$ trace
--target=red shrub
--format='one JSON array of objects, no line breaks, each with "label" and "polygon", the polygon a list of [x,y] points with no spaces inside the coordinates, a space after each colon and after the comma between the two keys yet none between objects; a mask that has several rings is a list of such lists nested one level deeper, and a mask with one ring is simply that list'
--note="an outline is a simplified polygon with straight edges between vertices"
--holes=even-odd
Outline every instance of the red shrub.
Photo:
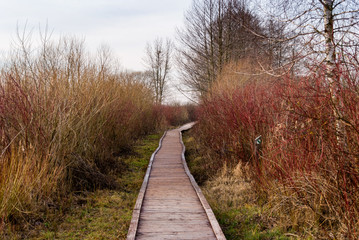
[{"label": "red shrub", "polygon": [[[200,107],[199,123],[196,134],[213,159],[212,168],[217,169],[225,163],[234,164],[241,162],[250,166],[252,179],[256,182],[256,186],[270,193],[273,187],[277,188],[284,187],[286,194],[290,194],[291,198],[295,195],[295,201],[312,210],[314,218],[322,227],[331,226],[332,230],[343,233],[346,238],[353,238],[359,234],[356,230],[359,226],[359,95],[358,81],[359,65],[351,65],[351,69],[344,69],[338,64],[335,82],[330,84],[326,78],[324,70],[320,70],[308,76],[295,79],[286,76],[280,80],[266,82],[255,80],[250,80],[240,85],[236,84],[231,88],[214,88],[210,94],[204,99]],[[255,138],[262,135],[262,142],[260,150],[254,142]],[[340,131],[339,126],[344,126],[344,132]]]},{"label": "red shrub", "polygon": [[[204,100],[199,110],[199,125],[197,134],[200,134],[202,139],[206,139],[209,148],[218,154],[224,156],[228,163],[238,163],[238,161],[247,162],[252,162],[255,155],[254,139],[261,134],[263,139],[267,139],[266,132],[275,125],[275,121],[279,113],[278,108],[279,103],[274,94],[276,87],[272,84],[263,82],[251,81],[231,90],[212,92],[210,96]],[[218,168],[223,164],[218,162]]]}]

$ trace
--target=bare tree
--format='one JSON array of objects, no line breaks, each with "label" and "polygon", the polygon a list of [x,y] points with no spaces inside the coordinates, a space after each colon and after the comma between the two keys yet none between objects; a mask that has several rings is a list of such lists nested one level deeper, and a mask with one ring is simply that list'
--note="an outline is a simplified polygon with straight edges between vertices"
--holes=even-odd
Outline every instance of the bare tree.
[{"label": "bare tree", "polygon": [[141,84],[152,90],[152,73],[149,71],[133,71],[125,70],[120,73],[120,79],[125,82],[128,83]]},{"label": "bare tree", "polygon": [[162,39],[158,38],[152,43],[147,43],[146,50],[146,55],[144,59],[147,69],[150,74],[150,87],[154,90],[155,96],[155,100],[157,104],[161,104],[163,102],[165,95],[165,91],[169,77],[169,75],[171,68],[171,57],[173,46],[172,42],[168,38],[164,44]]},{"label": "bare tree", "polygon": [[[358,46],[359,22],[359,0],[308,0],[300,1],[278,0],[269,0],[266,4],[262,3],[257,4],[269,19],[279,22],[283,25],[285,34],[279,37],[274,37],[274,41],[287,42],[291,41],[296,47],[296,51],[301,59],[309,60],[310,59],[321,62],[325,62],[326,66],[330,69],[334,65],[339,51],[346,51],[351,48]],[[328,75],[333,71],[328,71]]]},{"label": "bare tree", "polygon": [[259,38],[248,30],[245,26],[250,26],[254,29],[260,32],[259,21],[257,17],[246,8],[245,0],[194,0],[191,9],[185,13],[185,27],[178,30],[178,38],[180,45],[178,50],[179,54],[177,63],[178,62],[185,85],[202,95],[206,93],[219,74],[222,70],[224,65],[230,61],[246,57],[249,55],[256,55],[258,42]]},{"label": "bare tree", "polygon": [[[359,45],[359,0],[309,0],[301,1],[279,0],[270,0],[266,4],[260,3],[258,5],[266,14],[268,18],[281,23],[284,27],[284,34],[280,37],[271,38],[267,36],[263,37],[278,42],[291,42],[296,52],[296,61],[303,62],[312,67],[318,62],[318,66],[326,66],[326,77],[333,105],[334,116],[336,117],[336,126],[338,146],[345,151],[346,147],[345,132],[345,125],[342,121],[344,117],[341,112],[342,104],[337,95],[337,90],[339,89],[340,79],[336,76],[335,69],[339,52],[345,57],[345,53],[354,53]],[[341,63],[345,63],[345,58],[341,58]],[[301,65],[305,68],[305,64]]]}]

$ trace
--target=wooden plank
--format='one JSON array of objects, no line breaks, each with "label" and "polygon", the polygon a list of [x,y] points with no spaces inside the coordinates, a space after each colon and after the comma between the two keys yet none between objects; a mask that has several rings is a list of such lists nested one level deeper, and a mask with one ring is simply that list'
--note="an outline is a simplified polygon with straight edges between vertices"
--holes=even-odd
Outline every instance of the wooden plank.
[{"label": "wooden plank", "polygon": [[167,190],[180,191],[191,191],[192,189],[187,185],[186,184],[173,186],[173,184],[171,187],[171,184],[164,184],[160,185],[150,184],[147,189],[150,190],[154,189],[155,190],[163,191]]},{"label": "wooden plank", "polygon": [[196,204],[190,203],[181,203],[170,205],[164,203],[158,204],[158,202],[147,202],[142,206],[147,210],[152,210],[154,209],[160,211],[168,211],[169,207],[174,211],[179,212],[190,210],[196,211],[196,210],[200,211],[202,207],[200,203],[194,203]]},{"label": "wooden plank", "polygon": [[186,200],[182,201],[176,200],[168,200],[164,201],[159,199],[154,200],[152,199],[147,199],[143,205],[144,207],[161,206],[167,206],[182,207],[180,206],[189,207],[187,206],[191,207],[192,206],[194,208],[198,206],[198,207],[202,207],[201,203],[197,200]]},{"label": "wooden plank", "polygon": [[[169,202],[171,201],[175,201],[178,199],[174,198],[167,198],[163,199],[157,198],[153,197],[155,198],[151,198],[151,200],[156,201],[163,201],[161,202],[166,201],[164,202],[169,201]],[[185,198],[186,200],[184,201],[189,202],[190,202],[198,200],[199,199],[191,198]]]},{"label": "wooden plank", "polygon": [[169,212],[178,213],[195,212],[199,212],[203,211],[202,206],[196,206],[196,207],[188,205],[186,206],[162,206],[164,205],[158,206],[152,206],[146,205],[144,209],[143,207],[143,213],[144,211],[151,212],[149,211],[156,212]]},{"label": "wooden plank", "polygon": [[[191,189],[186,186],[182,188],[177,187],[179,188],[171,187],[173,188],[167,187],[153,187],[151,186],[147,189],[149,190],[145,193],[147,194],[147,192],[154,193],[156,193],[162,196],[166,196],[166,194],[173,194],[177,193],[180,194],[185,195],[187,194],[189,196],[196,192],[192,189]],[[164,191],[165,190],[167,191]]]},{"label": "wooden plank", "polygon": [[139,224],[138,231],[140,233],[150,233],[157,232],[162,234],[168,232],[168,233],[173,232],[212,232],[211,226],[208,221],[206,222],[202,222],[198,224],[189,224],[185,223],[179,224],[171,224],[171,222],[167,222],[167,224],[158,224],[162,222],[156,221],[157,222],[152,221],[148,223],[146,222],[143,223],[142,220]]},{"label": "wooden plank", "polygon": [[[164,201],[169,200],[167,199],[185,198],[191,197],[194,195],[187,192],[183,192],[177,193],[179,192],[174,191],[167,193],[166,193],[162,191],[161,192],[157,191],[153,191],[149,192],[146,192],[146,194],[145,198],[154,198],[161,199]],[[196,194],[195,191],[194,194]]]},{"label": "wooden plank", "polygon": [[186,183],[186,182],[190,183],[190,180],[185,176],[173,176],[169,177],[159,176],[156,177],[152,176],[149,180],[150,182],[157,183],[175,182],[180,183]]},{"label": "wooden plank", "polygon": [[151,173],[151,178],[157,177],[164,178],[162,177],[169,178],[174,178],[174,177],[178,178],[183,177],[181,178],[186,178],[188,179],[187,175],[185,174],[184,169],[182,171],[184,172],[170,173],[165,175],[165,174],[162,173],[164,172],[156,172],[152,174]]},{"label": "wooden plank", "polygon": [[173,162],[165,162],[161,163],[156,161],[153,165],[153,167],[160,168],[164,168],[173,167],[182,168],[183,170],[183,166],[182,164],[177,162],[179,160],[177,160]]},{"label": "wooden plank", "polygon": [[143,239],[148,240],[160,240],[158,239],[165,240],[175,240],[173,239],[182,240],[194,240],[192,239],[201,240],[211,240],[216,239],[214,235],[205,232],[201,233],[195,232],[189,232],[185,231],[187,232],[179,232],[159,233],[156,232],[152,233],[147,233],[138,235],[136,239],[141,240]]},{"label": "wooden plank", "polygon": [[165,174],[172,174],[170,175],[180,173],[182,174],[184,170],[183,168],[173,167],[167,167],[165,168],[157,168],[153,169],[152,175],[153,174],[154,176],[156,173]]},{"label": "wooden plank", "polygon": [[154,221],[162,220],[173,221],[177,220],[181,221],[196,220],[201,220],[206,218],[206,215],[204,211],[203,212],[199,212],[195,213],[196,212],[186,213],[179,213],[175,214],[167,212],[142,212],[141,215],[141,221],[151,220]]},{"label": "wooden plank", "polygon": [[149,207],[141,209],[141,214],[144,212],[152,212],[150,213],[156,212],[171,213],[175,214],[173,213],[202,213],[203,211],[203,209],[202,208],[198,208],[194,209],[189,207],[187,208],[181,207],[183,208],[174,208],[156,207],[150,208]]},{"label": "wooden plank", "polygon": [[146,198],[146,199],[145,203],[155,205],[153,204],[162,205],[189,205],[191,204],[197,206],[197,205],[201,205],[198,199],[199,198],[194,198],[176,199],[171,199],[173,200],[166,199],[166,201],[163,201],[163,199],[150,198]]},{"label": "wooden plank", "polygon": [[164,220],[162,219],[152,220],[154,219],[146,220],[142,219],[140,224],[144,224],[149,225],[153,223],[154,225],[159,226],[179,225],[198,225],[209,226],[210,228],[210,224],[208,220],[201,215],[202,218],[200,219],[186,219],[185,223],[182,219],[168,219]]}]

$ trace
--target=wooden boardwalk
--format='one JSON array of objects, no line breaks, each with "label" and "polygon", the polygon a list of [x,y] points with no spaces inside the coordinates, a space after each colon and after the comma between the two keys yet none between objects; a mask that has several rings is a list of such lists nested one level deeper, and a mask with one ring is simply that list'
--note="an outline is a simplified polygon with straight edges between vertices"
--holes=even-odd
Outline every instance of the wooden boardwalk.
[{"label": "wooden boardwalk", "polygon": [[128,240],[137,239],[207,239],[225,239],[225,238],[212,211],[192,176],[189,172],[187,165],[184,158],[184,147],[182,140],[181,131],[190,128],[194,124],[187,124],[180,128],[166,132],[162,138],[159,147],[151,158],[147,172],[137,200],[127,238]]}]

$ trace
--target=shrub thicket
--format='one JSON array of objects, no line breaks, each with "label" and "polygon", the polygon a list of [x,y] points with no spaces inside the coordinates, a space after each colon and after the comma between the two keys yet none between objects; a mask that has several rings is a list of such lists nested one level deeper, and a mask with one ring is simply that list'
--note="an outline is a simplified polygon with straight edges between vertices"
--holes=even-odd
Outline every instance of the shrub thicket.
[{"label": "shrub thicket", "polygon": [[8,221],[15,222],[21,221],[29,216],[33,218],[39,215],[49,207],[59,206],[57,199],[70,191],[106,187],[116,187],[116,183],[110,176],[112,172],[121,168],[121,166],[116,167],[117,162],[115,156],[128,149],[137,138],[156,129],[161,124],[162,118],[153,106],[153,93],[143,84],[122,77],[107,51],[101,51],[97,58],[91,57],[85,50],[82,42],[65,38],[56,43],[44,41],[43,46],[32,50],[23,41],[21,50],[13,51],[11,59],[1,72],[0,81],[0,230]]},{"label": "shrub thicket", "polygon": [[[261,79],[257,77],[244,77],[230,69],[219,79],[201,105],[199,112],[199,122],[196,133],[204,151],[209,155],[208,169],[215,170],[224,166],[236,166],[239,162],[256,190],[266,193],[269,206],[280,219],[284,228],[305,232],[309,230],[318,237],[342,239],[356,239],[359,234],[359,163],[359,97],[358,82],[359,66],[355,60],[349,67],[343,68],[344,64],[336,66],[336,81],[330,85],[325,77],[325,71],[319,68],[306,76],[298,77],[285,76],[280,79]],[[263,139],[260,147],[254,141],[259,135]],[[338,131],[339,122],[345,125],[345,132]]]}]

